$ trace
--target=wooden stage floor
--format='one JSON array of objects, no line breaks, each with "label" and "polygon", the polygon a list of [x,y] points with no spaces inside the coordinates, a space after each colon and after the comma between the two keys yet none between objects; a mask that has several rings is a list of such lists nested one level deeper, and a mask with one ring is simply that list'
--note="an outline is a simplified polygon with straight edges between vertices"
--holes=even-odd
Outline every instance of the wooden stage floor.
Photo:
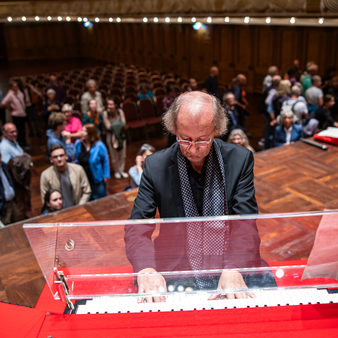
[{"label": "wooden stage floor", "polygon": [[[260,213],[273,213],[311,211],[320,211],[326,209],[338,209],[338,147],[328,146],[327,152],[301,142],[290,145],[273,149],[255,154],[255,174],[256,196],[258,201]],[[40,294],[45,282],[22,228],[22,223],[84,222],[106,220],[119,220],[128,218],[137,192],[135,189],[128,192],[111,195],[103,199],[48,215],[36,217],[27,221],[11,225],[0,230],[0,301],[29,306],[34,306]],[[262,241],[262,256],[268,260],[290,260],[307,258],[314,238],[316,229],[312,226],[305,224],[295,227],[288,225],[283,227],[271,225],[272,226],[259,228]],[[113,239],[119,248],[123,240],[123,233]],[[284,247],[285,243],[291,242],[292,246]]]}]

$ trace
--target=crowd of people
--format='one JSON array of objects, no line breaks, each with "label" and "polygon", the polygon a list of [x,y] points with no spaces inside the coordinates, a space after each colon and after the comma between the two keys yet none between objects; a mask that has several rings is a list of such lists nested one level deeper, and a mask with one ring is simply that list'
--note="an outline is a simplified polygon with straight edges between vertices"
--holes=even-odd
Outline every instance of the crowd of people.
[{"label": "crowd of people", "polygon": [[[80,97],[79,109],[75,110],[73,105],[67,101],[67,90],[59,83],[56,75],[52,73],[43,92],[21,77],[11,81],[9,92],[0,99],[0,116],[2,124],[2,140],[0,146],[1,159],[0,164],[0,215],[3,224],[8,224],[30,216],[30,193],[29,188],[31,159],[26,138],[26,124],[31,137],[46,134],[47,140],[46,145],[50,167],[42,172],[40,180],[40,191],[44,214],[107,196],[107,180],[113,175],[114,179],[130,178],[130,185],[135,188],[139,186],[146,157],[154,153],[155,149],[152,145],[144,144],[137,153],[134,166],[126,171],[127,139],[127,119],[120,98],[100,92],[95,79],[89,79],[86,83],[86,90]],[[332,126],[338,127],[337,117],[338,75],[323,79],[319,76],[318,65],[309,61],[304,72],[300,70],[299,63],[296,59],[286,75],[281,76],[277,66],[270,66],[262,84],[263,92],[258,109],[263,115],[265,120],[264,135],[259,143],[264,149],[292,143],[304,137],[312,136],[317,130]],[[166,113],[180,92],[202,91],[217,97],[223,106],[228,122],[226,132],[220,137],[224,141],[242,146],[254,152],[253,148],[249,143],[250,135],[247,129],[246,120],[250,106],[248,102],[246,88],[247,80],[245,74],[238,74],[229,86],[219,85],[219,68],[212,65],[209,76],[202,83],[191,77],[185,81],[166,80],[165,91],[146,82],[140,84],[137,100],[148,100],[157,108],[158,93],[163,94],[161,98],[161,113]],[[26,179],[19,183],[11,168],[19,165]],[[38,97],[42,103],[40,109],[35,105],[33,96]],[[173,135],[169,135],[169,145],[177,141]],[[14,212],[19,202],[22,206],[20,213]],[[11,121],[7,121],[5,108],[9,111]],[[18,194],[18,187],[24,190],[23,194]],[[131,98],[126,94],[125,101]]]}]

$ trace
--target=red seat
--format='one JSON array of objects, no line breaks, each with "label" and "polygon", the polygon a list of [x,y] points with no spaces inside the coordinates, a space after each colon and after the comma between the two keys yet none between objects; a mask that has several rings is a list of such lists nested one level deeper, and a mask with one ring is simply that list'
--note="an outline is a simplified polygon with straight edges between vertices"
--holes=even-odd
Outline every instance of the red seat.
[{"label": "red seat", "polygon": [[158,124],[162,122],[162,116],[155,116],[155,112],[154,105],[152,101],[148,99],[144,99],[139,101],[140,113],[141,116],[147,125],[151,125]]},{"label": "red seat", "polygon": [[140,120],[139,117],[136,104],[133,102],[125,102],[123,105],[123,109],[125,116],[127,124],[127,127],[133,129],[145,127],[146,123],[144,120]]}]

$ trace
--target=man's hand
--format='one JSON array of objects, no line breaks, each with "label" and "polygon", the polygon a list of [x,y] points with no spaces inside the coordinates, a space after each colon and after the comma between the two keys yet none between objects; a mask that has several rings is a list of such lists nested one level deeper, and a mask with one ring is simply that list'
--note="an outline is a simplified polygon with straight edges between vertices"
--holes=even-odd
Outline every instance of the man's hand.
[{"label": "man's hand", "polygon": [[138,171],[141,172],[143,171],[144,162],[143,157],[142,155],[138,155],[137,157],[136,155],[136,166]]},{"label": "man's hand", "polygon": [[65,138],[65,142],[68,143],[72,142],[71,141],[71,133],[67,131],[63,130],[62,132],[62,136]]},{"label": "man's hand", "polygon": [[[217,289],[221,291],[221,290],[232,289],[247,289],[247,287],[244,281],[242,276],[239,272],[235,271],[227,270],[223,270],[219,280],[218,287]],[[226,293],[225,297],[228,299],[235,299],[246,298],[251,297],[249,298],[253,298],[256,296],[251,292],[228,292],[230,293]],[[209,300],[214,300],[221,297],[221,293],[217,293],[209,298]]]},{"label": "man's hand", "polygon": [[163,276],[154,269],[152,268],[148,268],[141,270],[138,274],[137,280],[138,286],[138,292],[142,294],[142,293],[155,294],[151,297],[139,297],[137,302],[162,302],[166,301],[165,296],[159,296],[158,293],[167,292],[166,286],[166,282]]}]

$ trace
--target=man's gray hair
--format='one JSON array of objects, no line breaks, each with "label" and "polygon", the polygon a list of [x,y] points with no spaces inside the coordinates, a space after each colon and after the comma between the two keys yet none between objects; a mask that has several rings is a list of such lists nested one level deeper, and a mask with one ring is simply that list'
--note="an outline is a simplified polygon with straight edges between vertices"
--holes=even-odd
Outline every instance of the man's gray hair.
[{"label": "man's gray hair", "polygon": [[95,85],[96,86],[97,85],[95,80],[93,79],[89,79],[86,83],[87,88],[91,85]]},{"label": "man's gray hair", "polygon": [[56,91],[54,89],[50,88],[49,88],[46,93],[47,95],[52,94],[56,95]]},{"label": "man's gray hair", "polygon": [[213,112],[213,117],[214,129],[218,135],[224,135],[227,131],[228,118],[225,111],[220,102],[215,96],[201,92],[194,91],[196,92],[188,92],[183,93],[177,97],[173,103],[163,117],[163,124],[166,130],[172,134],[176,135],[177,125],[177,116],[180,109],[183,104],[189,103],[189,98],[185,97],[191,95],[191,93],[194,93],[196,100],[196,94],[200,94],[198,98],[199,102],[210,103],[211,100]]},{"label": "man's gray hair", "polygon": [[318,82],[316,83],[321,83],[322,81],[321,77],[319,75],[316,75],[312,76],[312,81],[313,83]]},{"label": "man's gray hair", "polygon": [[291,89],[291,95],[300,96],[301,94],[301,88],[297,85],[293,85]]},{"label": "man's gray hair", "polygon": [[289,116],[293,117],[292,118],[294,124],[297,120],[297,119],[295,115],[292,110],[292,107],[287,105],[283,105],[285,106],[282,106],[282,109],[279,116],[277,118],[277,122],[282,125],[285,118],[285,117]]}]

